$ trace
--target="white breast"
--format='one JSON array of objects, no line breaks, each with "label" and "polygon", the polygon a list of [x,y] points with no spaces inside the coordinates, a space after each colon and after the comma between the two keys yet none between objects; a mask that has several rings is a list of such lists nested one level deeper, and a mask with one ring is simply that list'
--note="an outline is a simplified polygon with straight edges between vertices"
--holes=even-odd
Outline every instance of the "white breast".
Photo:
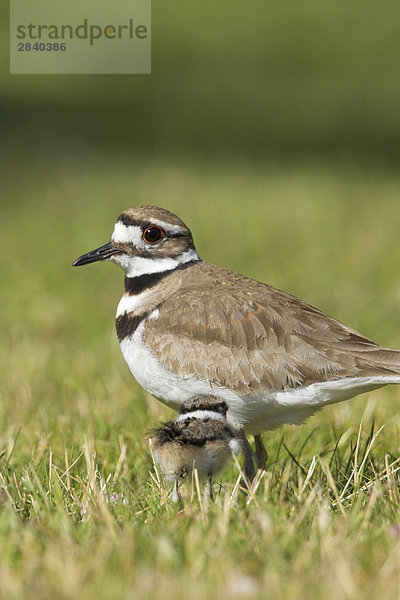
[{"label": "white breast", "polygon": [[[121,350],[132,373],[140,385],[148,392],[177,411],[183,402],[196,395],[216,395],[224,399],[228,407],[227,420],[235,426],[243,426],[247,433],[255,434],[278,427],[285,423],[299,424],[326,405],[342,401],[364,392],[392,383],[400,383],[400,376],[356,377],[318,383],[291,391],[280,391],[266,392],[257,396],[240,396],[229,389],[216,386],[209,381],[191,376],[182,377],[166,369],[142,340],[145,320],[138,327],[133,335],[121,341]],[[149,315],[148,319],[158,319],[158,311],[156,310]]]},{"label": "white breast", "polygon": [[[192,376],[181,377],[166,369],[143,342],[142,337],[145,324],[145,319],[138,327],[133,335],[122,340],[120,344],[123,355],[132,373],[138,382],[144,389],[169,406],[178,410],[182,403],[197,394],[203,394],[207,395],[215,393],[216,389],[209,381],[198,379]],[[149,315],[149,319],[158,317],[158,311],[154,311]],[[237,396],[227,390],[232,397]]]}]

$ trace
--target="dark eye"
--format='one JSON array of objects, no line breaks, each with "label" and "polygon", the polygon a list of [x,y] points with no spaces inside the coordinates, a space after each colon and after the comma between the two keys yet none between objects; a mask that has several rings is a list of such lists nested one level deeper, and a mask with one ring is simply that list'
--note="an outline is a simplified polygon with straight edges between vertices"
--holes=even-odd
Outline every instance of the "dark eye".
[{"label": "dark eye", "polygon": [[163,230],[160,227],[156,226],[151,226],[153,227],[148,227],[143,233],[143,237],[144,241],[148,243],[153,244],[161,240],[164,234]]}]

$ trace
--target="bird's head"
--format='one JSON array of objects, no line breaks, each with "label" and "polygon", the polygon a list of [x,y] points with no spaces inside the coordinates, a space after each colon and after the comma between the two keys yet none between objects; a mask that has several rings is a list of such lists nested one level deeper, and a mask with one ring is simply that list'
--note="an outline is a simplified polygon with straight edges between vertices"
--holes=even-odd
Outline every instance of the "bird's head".
[{"label": "bird's head", "polygon": [[126,276],[134,277],[147,273],[158,272],[175,268],[181,264],[195,260],[199,260],[190,231],[183,221],[174,214],[165,209],[151,206],[141,206],[125,210],[117,219],[110,242],[81,256],[72,265],[79,266],[99,261],[110,260],[118,264],[125,270]]}]

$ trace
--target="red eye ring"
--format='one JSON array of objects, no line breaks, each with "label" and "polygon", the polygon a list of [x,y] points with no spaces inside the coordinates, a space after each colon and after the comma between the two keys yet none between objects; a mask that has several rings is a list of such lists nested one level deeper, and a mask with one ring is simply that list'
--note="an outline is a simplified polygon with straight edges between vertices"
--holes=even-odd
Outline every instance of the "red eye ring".
[{"label": "red eye ring", "polygon": [[164,235],[164,231],[159,227],[154,225],[145,229],[142,237],[145,242],[149,244],[155,244],[160,241],[163,237]]}]

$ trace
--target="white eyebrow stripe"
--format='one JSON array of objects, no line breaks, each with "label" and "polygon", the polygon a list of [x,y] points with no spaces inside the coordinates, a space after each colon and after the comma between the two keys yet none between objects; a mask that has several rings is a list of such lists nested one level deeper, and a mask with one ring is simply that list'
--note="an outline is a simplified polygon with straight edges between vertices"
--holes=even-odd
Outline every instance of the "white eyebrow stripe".
[{"label": "white eyebrow stripe", "polygon": [[157,219],[154,219],[152,216],[151,220],[152,224],[157,225],[166,231],[172,233],[172,234],[177,233],[183,232],[183,230],[181,226],[173,224],[166,223]]}]

